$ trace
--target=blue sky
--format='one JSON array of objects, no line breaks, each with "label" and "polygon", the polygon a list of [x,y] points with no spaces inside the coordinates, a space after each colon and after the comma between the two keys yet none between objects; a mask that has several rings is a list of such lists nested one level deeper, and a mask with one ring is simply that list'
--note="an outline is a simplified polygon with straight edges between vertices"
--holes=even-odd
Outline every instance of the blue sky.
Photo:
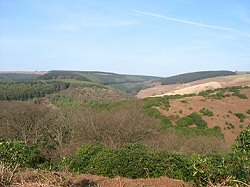
[{"label": "blue sky", "polygon": [[250,70],[250,0],[244,0],[0,0],[0,70],[50,70],[54,69],[81,70],[96,70],[130,74],[142,74],[166,76],[187,72],[206,70]]}]

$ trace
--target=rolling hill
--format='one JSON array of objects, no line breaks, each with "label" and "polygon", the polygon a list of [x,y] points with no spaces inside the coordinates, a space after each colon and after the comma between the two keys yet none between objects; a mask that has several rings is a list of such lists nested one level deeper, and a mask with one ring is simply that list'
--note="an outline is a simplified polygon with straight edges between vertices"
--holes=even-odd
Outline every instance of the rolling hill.
[{"label": "rolling hill", "polygon": [[160,82],[156,82],[152,83],[150,87],[139,91],[137,95],[138,98],[155,97],[157,96],[170,95],[180,94],[181,95],[185,94],[198,93],[205,90],[220,88],[234,86],[250,86],[250,75],[248,74],[241,74],[239,75],[225,76],[209,78],[204,79],[187,83],[181,84],[161,85],[161,83]]},{"label": "rolling hill", "polygon": [[158,80],[162,77],[149,76],[137,75],[130,75],[111,73],[107,72],[89,71],[51,71],[46,74],[39,77],[38,80],[49,80],[60,79],[58,80],[67,79],[81,81],[90,82],[102,85],[105,85],[119,90],[133,95],[137,93],[140,90],[147,87],[150,82],[154,80]]},{"label": "rolling hill", "polygon": [[42,75],[48,72],[0,72],[0,82],[28,82],[35,81]]},{"label": "rolling hill", "polygon": [[194,72],[177,75],[165,78],[160,79],[159,81],[160,81],[162,85],[179,84],[181,84],[191,82],[208,78],[223,76],[234,75],[236,75],[236,72],[228,71],[201,71],[199,72]]}]

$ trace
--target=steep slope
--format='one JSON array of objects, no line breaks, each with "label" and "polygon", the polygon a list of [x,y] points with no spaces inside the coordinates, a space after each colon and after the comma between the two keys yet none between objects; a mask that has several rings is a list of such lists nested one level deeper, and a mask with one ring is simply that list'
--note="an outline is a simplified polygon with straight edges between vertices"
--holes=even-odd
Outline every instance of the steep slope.
[{"label": "steep slope", "polygon": [[[189,126],[189,122],[187,116],[194,113],[201,115],[203,119],[207,122],[208,128],[220,128],[224,136],[226,145],[231,146],[236,138],[240,133],[250,122],[250,88],[245,88],[239,91],[241,92],[220,91],[221,89],[217,91],[209,93],[210,92],[203,92],[199,95],[188,97],[183,97],[169,100],[170,107],[166,109],[166,108],[160,106],[154,107],[163,115],[168,117],[171,121],[173,125],[179,125],[182,123]],[[190,128],[195,127],[190,124]],[[232,89],[229,88],[229,90],[234,90],[234,88]]]},{"label": "steep slope", "polygon": [[184,95],[182,94],[198,93],[205,90],[220,88],[232,86],[249,86],[250,84],[250,74],[243,74],[241,75],[237,75],[218,77],[204,79],[183,84],[162,85],[158,82],[153,83],[150,88],[147,88],[143,90],[140,90],[137,95],[138,98],[144,98],[154,96],[172,95],[179,94]]}]

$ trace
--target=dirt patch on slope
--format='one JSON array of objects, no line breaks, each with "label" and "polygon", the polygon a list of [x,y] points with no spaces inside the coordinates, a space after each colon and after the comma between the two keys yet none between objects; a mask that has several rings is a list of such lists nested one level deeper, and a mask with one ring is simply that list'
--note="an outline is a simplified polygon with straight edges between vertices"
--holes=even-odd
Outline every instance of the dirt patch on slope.
[{"label": "dirt patch on slope", "polygon": [[184,94],[197,93],[205,90],[232,86],[250,86],[250,77],[249,73],[244,75],[239,75],[227,76],[210,78],[192,82],[183,84],[162,85],[159,83],[155,83],[151,85],[151,87],[140,91],[137,95],[138,98],[142,98],[156,96],[171,95],[180,94]]}]

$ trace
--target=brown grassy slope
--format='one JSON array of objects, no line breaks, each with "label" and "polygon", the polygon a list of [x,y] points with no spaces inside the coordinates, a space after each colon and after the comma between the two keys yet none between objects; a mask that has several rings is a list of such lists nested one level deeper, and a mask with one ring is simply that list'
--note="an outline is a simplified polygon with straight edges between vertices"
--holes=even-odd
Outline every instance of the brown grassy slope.
[{"label": "brown grassy slope", "polygon": [[249,74],[245,74],[243,75],[238,75],[221,77],[217,77],[205,79],[188,83],[184,84],[163,85],[160,85],[160,83],[153,83],[151,87],[140,91],[137,95],[138,98],[142,98],[154,96],[167,95],[183,94],[196,93],[206,90],[211,89],[226,87],[233,86],[250,86],[250,76]]},{"label": "brown grassy slope", "polygon": [[[250,123],[250,115],[245,113],[250,107],[250,89],[245,89],[240,92],[247,95],[248,99],[242,99],[236,96],[227,97],[221,100],[216,100],[206,99],[201,96],[197,96],[186,98],[186,104],[180,101],[184,99],[176,99],[170,100],[170,110],[168,111],[158,108],[162,114],[167,116],[172,115],[178,115],[182,117],[186,116],[194,112],[199,112],[203,108],[208,109],[214,113],[214,116],[211,117],[205,116],[202,118],[208,122],[208,127],[211,128],[218,126],[221,128],[223,133],[225,137],[225,142],[228,146],[234,143],[234,141],[237,136],[242,130],[244,128]],[[239,118],[235,116],[235,113],[243,113],[248,117],[241,123]],[[231,123],[235,126],[235,129],[227,129],[226,122]]]}]

